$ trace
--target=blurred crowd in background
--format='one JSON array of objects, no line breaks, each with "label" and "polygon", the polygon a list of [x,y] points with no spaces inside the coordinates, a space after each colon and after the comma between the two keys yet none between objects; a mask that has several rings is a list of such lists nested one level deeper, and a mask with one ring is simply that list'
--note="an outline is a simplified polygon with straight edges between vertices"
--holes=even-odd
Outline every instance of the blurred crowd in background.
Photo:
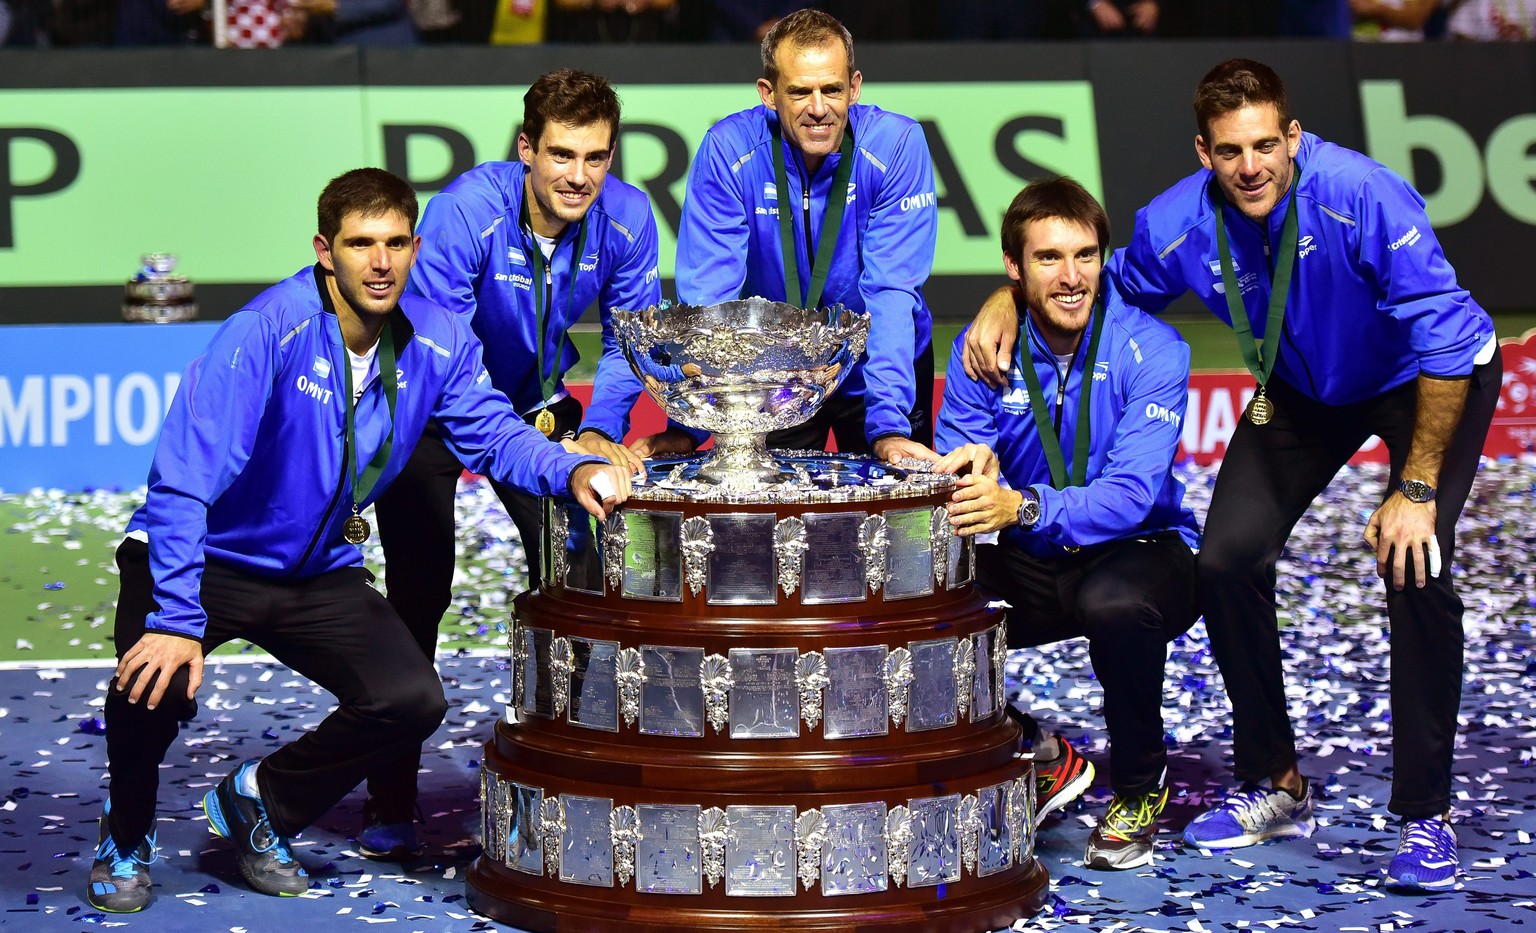
[{"label": "blurred crowd in background", "polygon": [[527,44],[549,42],[757,42],[774,20],[800,7],[819,6],[842,20],[860,41],[1004,41],[1118,37],[1324,37],[1390,41],[1455,40],[1529,40],[1536,35],[1536,0],[893,0],[536,0],[0,0],[0,43],[10,47],[78,47],[204,45],[239,48],[266,48],[291,45]]}]

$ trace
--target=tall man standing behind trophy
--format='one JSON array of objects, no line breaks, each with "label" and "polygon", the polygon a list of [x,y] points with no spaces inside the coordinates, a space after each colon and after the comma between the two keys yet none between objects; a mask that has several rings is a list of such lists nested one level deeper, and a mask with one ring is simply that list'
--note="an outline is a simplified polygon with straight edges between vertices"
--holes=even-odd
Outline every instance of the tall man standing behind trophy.
[{"label": "tall man standing behind trophy", "polygon": [[[1371,435],[1380,436],[1389,451],[1391,470],[1384,501],[1365,523],[1364,538],[1376,555],[1390,624],[1394,769],[1390,811],[1402,818],[1398,852],[1386,871],[1388,885],[1411,889],[1452,887],[1459,873],[1456,837],[1448,820],[1463,657],[1462,604],[1451,577],[1456,520],[1469,494],[1499,392],[1502,364],[1490,317],[1457,282],[1430,225],[1422,198],[1404,179],[1367,157],[1301,131],[1278,75],[1263,63],[1236,58],[1213,67],[1196,89],[1196,152],[1202,166],[1139,211],[1131,241],[1107,268],[1128,303],[1156,313],[1188,289],[1233,328],[1258,389],[1230,441],[1208,512],[1198,572],[1209,637],[1233,708],[1233,768],[1243,785],[1187,826],[1186,841],[1207,848],[1237,848],[1276,838],[1309,836],[1314,828],[1312,785],[1301,773],[1284,685],[1275,596],[1276,563],[1295,524],[1339,470]],[[966,340],[966,370],[993,382],[1013,340],[996,296]]]},{"label": "tall man standing behind trophy", "polygon": [[[991,387],[962,370],[965,334],[956,337],[936,433],[937,447],[948,452],[935,469],[965,472],[949,509],[959,535],[1001,532],[998,544],[977,547],[977,584],[1008,602],[1008,648],[1028,647],[1086,635],[1095,676],[1102,683],[1114,798],[1088,840],[1084,862],[1091,869],[1128,869],[1152,862],[1156,823],[1168,796],[1161,710],[1167,642],[1186,631],[1197,617],[1194,572],[1198,527],[1172,468],[1187,400],[1190,349],[1170,326],[1124,304],[1102,269],[1109,231],[1108,217],[1092,195],[1070,178],[1035,181],[1017,195],[1003,217],[1004,264],[1015,283],[1017,349],[1005,387]],[[1039,816],[1058,808],[1085,792],[1094,770],[1061,736],[1049,736],[1015,706],[1008,707],[1035,742]]]},{"label": "tall man standing behind trophy", "polygon": [[[541,76],[525,94],[517,162],[487,162],[463,174],[429,202],[420,226],[423,248],[408,288],[466,317],[485,346],[485,363],[493,385],[507,395],[523,419],[556,440],[574,438],[581,447],[618,465],[641,463],[621,445],[640,386],[615,340],[608,316],[613,308],[645,308],[660,302],[656,227],[647,197],[638,189],[607,175],[617,140],[621,105],[611,85],[599,75],[564,69]],[[435,653],[439,623],[449,605],[455,558],[454,497],[462,466],[439,434],[429,426],[403,474],[377,506],[389,599],[429,658]],[[419,748],[371,774],[358,850],[370,858],[401,859],[420,854],[414,824]],[[595,299],[603,326],[603,345],[589,410],[568,393],[561,379],[578,358],[567,332]],[[516,525],[527,556],[530,588],[541,580],[539,499],[492,479],[492,486]]]},{"label": "tall man standing behind trophy", "polygon": [[[693,161],[679,235],[676,269],[677,293],[685,304],[708,305],[752,295],[809,308],[837,303],[872,316],[866,358],[806,425],[768,435],[769,447],[824,448],[830,428],[842,452],[875,454],[878,458],[931,457],[933,359],[930,312],[920,291],[934,260],[937,215],[932,164],[921,127],[910,118],[857,103],[863,76],[855,69],[852,37],[835,17],[807,8],[781,19],[760,45],[764,76],[756,82],[762,105],[729,116],[710,128]],[[637,444],[642,455],[690,449],[693,443],[675,429]]]}]

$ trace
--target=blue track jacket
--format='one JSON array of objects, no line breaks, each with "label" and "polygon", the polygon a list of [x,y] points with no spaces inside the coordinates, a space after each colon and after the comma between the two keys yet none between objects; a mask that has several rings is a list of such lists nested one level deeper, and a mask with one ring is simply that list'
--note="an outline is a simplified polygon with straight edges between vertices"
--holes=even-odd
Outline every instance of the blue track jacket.
[{"label": "blue track jacket", "polygon": [[[922,128],[909,118],[857,103],[848,109],[856,145],[846,208],[821,303],[839,303],[872,316],[866,356],[838,391],[866,399],[866,439],[912,435],[909,414],[916,400],[914,359],[930,346],[932,316],[920,289],[931,271],[936,245],[937,213],[933,170]],[[692,165],[678,240],[676,269],[677,295],[686,304],[708,305],[752,295],[803,306],[805,295],[786,296],[771,143],[777,116],[764,105],[729,116],[709,129]],[[795,211],[796,261],[803,289],[809,287],[810,271],[803,212],[807,173],[800,152],[786,140],[783,144],[790,204]],[[833,152],[810,179],[810,236],[817,239],[840,155]]]},{"label": "blue track jacket", "polygon": [[[148,630],[198,639],[207,625],[199,594],[206,556],[231,564],[242,572],[269,578],[308,577],[363,563],[360,549],[343,541],[340,528],[352,510],[352,479],[346,475],[345,402],[348,355],[318,264],[268,289],[222,324],[204,354],[188,366],[164,421],[149,475],[146,503],[129,519],[128,532],[147,532],[157,611],[145,620]],[[398,386],[391,455],[368,501],[377,497],[406,464],[429,417],[441,425],[451,447],[470,469],[541,495],[567,495],[571,471],[592,458],[569,454],[518,418],[502,393],[492,388],[481,358],[481,344],[460,318],[423,299],[405,294],[391,318],[397,355]],[[365,387],[355,413],[359,471],[382,445],[389,428],[389,412],[376,372]]]},{"label": "blue track jacket", "polygon": [[[419,227],[423,246],[406,288],[468,318],[484,346],[485,364],[494,385],[508,396],[519,413],[526,414],[544,402],[536,363],[538,340],[532,253],[540,247],[521,221],[527,168],[520,162],[486,162],[465,173],[429,201]],[[555,356],[565,334],[595,299],[602,323],[603,351],[597,366],[592,402],[585,412],[581,430],[594,429],[618,442],[627,434],[630,411],[642,387],[618,347],[611,325],[610,310],[648,308],[661,301],[656,225],[645,193],[609,175],[589,212],[583,256],[576,258],[578,224],[568,224],[546,269],[548,332],[544,366],[563,376],[580,356],[569,342],[559,360]],[[576,276],[574,297],[570,289],[573,271]]]},{"label": "blue track jacket", "polygon": [[998,454],[1002,476],[1013,489],[1033,488],[1040,501],[1041,519],[1031,530],[1011,525],[1000,539],[1042,559],[1061,557],[1066,546],[1085,546],[1172,529],[1194,549],[1199,543],[1198,522],[1183,501],[1185,486],[1171,473],[1188,397],[1190,348],[1172,327],[1124,304],[1111,288],[1107,289],[1104,331],[1091,367],[1095,381],[1090,399],[1091,433],[1085,486],[1055,490],[1030,407],[1020,354],[1026,346],[1040,381],[1049,422],[1057,425],[1067,469],[1071,473],[1081,391],[1091,330],[1084,333],[1066,380],[1065,396],[1058,396],[1062,378],[1055,358],[1021,306],[1018,313],[1029,339],[1019,341],[1007,388],[995,388],[968,377],[963,366],[964,330],[955,340],[947,373],[943,403],[936,418],[936,448],[946,453],[968,442],[987,444]]},{"label": "blue track jacket", "polygon": [[[1278,242],[1290,196],[1298,197],[1299,241],[1275,373],[1287,383],[1320,402],[1341,406],[1373,397],[1419,376],[1456,377],[1469,375],[1476,356],[1495,336],[1490,316],[1459,285],[1431,227],[1421,197],[1403,178],[1363,155],[1304,133],[1297,158],[1301,181],[1273,208],[1262,227],[1222,200],[1239,287],[1255,339],[1264,335],[1270,292],[1270,261],[1265,244]],[[1224,297],[1209,188],[1214,173],[1204,168],[1174,185],[1137,213],[1131,243],[1113,257],[1108,267],[1127,303],[1156,314],[1188,288],[1221,320],[1232,323]]]}]

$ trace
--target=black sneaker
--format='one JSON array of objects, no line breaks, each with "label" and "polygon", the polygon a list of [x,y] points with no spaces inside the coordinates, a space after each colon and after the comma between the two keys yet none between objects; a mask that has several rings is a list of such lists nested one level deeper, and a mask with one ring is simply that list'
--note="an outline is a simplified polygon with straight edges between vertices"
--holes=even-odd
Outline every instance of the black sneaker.
[{"label": "black sneaker", "polygon": [[247,796],[238,789],[245,771],[256,768],[257,759],[244,763],[204,796],[203,806],[212,831],[234,843],[237,848],[240,871],[251,887],[260,893],[279,896],[298,896],[308,890],[309,880],[307,873],[294,856],[288,840],[274,834],[263,803],[258,797]]},{"label": "black sneaker", "polygon": [[152,883],[147,867],[157,859],[155,836],[153,832],[142,840],[131,852],[123,853],[119,849],[109,830],[107,815],[111,806],[109,801],[99,821],[99,843],[90,873],[87,900],[94,908],[113,913],[130,913],[140,911],[149,903],[152,893]]},{"label": "black sneaker", "polygon": [[1097,870],[1122,870],[1143,866],[1152,863],[1157,820],[1166,805],[1168,789],[1164,787],[1155,792],[1124,798],[1117,794],[1113,798],[1106,813],[1090,835],[1085,855],[1085,866]]},{"label": "black sneaker", "polygon": [[414,821],[410,818],[397,822],[386,822],[382,810],[372,798],[364,804],[363,817],[363,827],[356,838],[359,851],[366,858],[381,861],[407,861],[420,857],[425,849],[419,843]]},{"label": "black sneaker", "polygon": [[1047,760],[1036,759],[1034,763],[1037,787],[1036,819],[1040,820],[1053,811],[1063,807],[1080,797],[1091,785],[1095,772],[1093,764],[1077,752],[1064,736],[1056,736],[1059,752],[1054,758]]}]

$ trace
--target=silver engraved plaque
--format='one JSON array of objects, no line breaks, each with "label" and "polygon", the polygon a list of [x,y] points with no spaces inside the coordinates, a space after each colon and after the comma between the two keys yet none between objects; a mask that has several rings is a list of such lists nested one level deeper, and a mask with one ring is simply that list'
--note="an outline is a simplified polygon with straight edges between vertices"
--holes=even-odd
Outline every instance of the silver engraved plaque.
[{"label": "silver engraved plaque", "polygon": [[909,801],[912,837],[907,873],[908,888],[958,881],[961,875],[960,831],[959,812],[961,797],[958,793],[940,797],[916,798]]},{"label": "silver engraved plaque", "polygon": [[859,601],[865,598],[865,559],[860,544],[860,530],[866,515],[862,513],[812,513],[802,516],[805,523],[806,547],[801,583],[802,604],[823,604]]},{"label": "silver engraved plaque", "polygon": [[555,713],[551,673],[553,634],[552,630],[529,627],[524,627],[519,630],[524,642],[524,651],[522,663],[522,694],[518,702],[519,709],[524,714],[554,719]]},{"label": "silver engraved plaque", "polygon": [[571,638],[572,665],[569,698],[568,721],[575,726],[613,732],[619,731],[619,704],[616,663],[619,645],[613,642]]},{"label": "silver engraved plaque", "polygon": [[798,653],[794,648],[753,649],[733,648],[729,652],[732,681],[729,697],[730,736],[734,739],[788,738],[799,736],[800,699],[796,676]]},{"label": "silver engraved plaque", "polygon": [[541,816],[544,802],[542,789],[513,782],[509,785],[508,816],[504,850],[506,865],[515,870],[534,875],[542,875],[544,862],[543,858]]},{"label": "silver engraved plaque", "polygon": [[725,858],[725,883],[727,896],[765,897],[794,895],[797,877],[796,838],[795,833],[796,808],[792,806],[732,806],[727,808],[728,831]]},{"label": "silver engraved plaque", "polygon": [[569,590],[602,596],[604,590],[604,565],[599,543],[598,520],[578,505],[568,505],[561,504],[556,506],[567,512],[566,562],[565,587]]},{"label": "silver engraved plaque", "polygon": [[957,638],[911,642],[912,680],[909,693],[909,707],[906,728],[910,733],[957,725],[955,662]]},{"label": "silver engraved plaque", "polygon": [[975,538],[971,535],[950,535],[947,540],[948,550],[948,558],[946,588],[957,589],[971,583],[974,577]]},{"label": "silver engraved plaque", "polygon": [[714,605],[771,605],[775,603],[776,570],[774,552],[774,530],[776,519],[772,514],[710,515],[708,520],[712,533],[714,547],[708,558],[708,603]]},{"label": "silver engraved plaque", "polygon": [[823,736],[828,739],[838,739],[888,734],[890,717],[885,680],[887,646],[828,648],[823,653],[826,666],[827,685],[824,691]]},{"label": "silver engraved plaque", "polygon": [[885,515],[888,539],[887,552],[887,574],[884,586],[884,599],[893,600],[929,595],[934,592],[933,557],[931,539],[931,510],[926,508],[887,511]]},{"label": "silver engraved plaque", "polygon": [[1005,783],[980,789],[977,794],[980,824],[980,836],[979,857],[976,874],[983,877],[1008,869],[1012,862],[1013,845],[1008,817],[1008,797],[1012,782]]},{"label": "silver engraved plaque", "polygon": [[1000,679],[1002,673],[995,668],[995,640],[998,630],[994,627],[976,633],[972,638],[974,663],[970,695],[970,721],[975,722],[992,716],[997,712],[996,693],[996,680]]},{"label": "silver engraved plaque", "polygon": [[885,833],[887,809],[883,802],[825,806],[821,811],[826,821],[821,864],[821,883],[823,896],[872,893],[886,890],[889,885]]},{"label": "silver engraved plaque", "polygon": [[642,734],[700,738],[704,733],[704,699],[700,670],[704,655],[703,648],[660,646],[641,646],[645,680],[640,690],[639,730]]},{"label": "silver engraved plaque", "polygon": [[564,882],[603,887],[613,887],[613,860],[611,826],[612,799],[563,794],[561,798],[565,817],[565,827],[561,841],[559,879]]},{"label": "silver engraved plaque", "polygon": [[626,597],[680,602],[682,598],[682,513],[626,510],[624,514],[626,525],[626,543],[624,552],[622,594]]},{"label": "silver engraved plaque", "polygon": [[701,807],[694,805],[637,805],[635,809],[639,825],[636,855],[636,884],[638,892],[658,894],[702,894],[702,854],[700,844],[700,825]]}]

